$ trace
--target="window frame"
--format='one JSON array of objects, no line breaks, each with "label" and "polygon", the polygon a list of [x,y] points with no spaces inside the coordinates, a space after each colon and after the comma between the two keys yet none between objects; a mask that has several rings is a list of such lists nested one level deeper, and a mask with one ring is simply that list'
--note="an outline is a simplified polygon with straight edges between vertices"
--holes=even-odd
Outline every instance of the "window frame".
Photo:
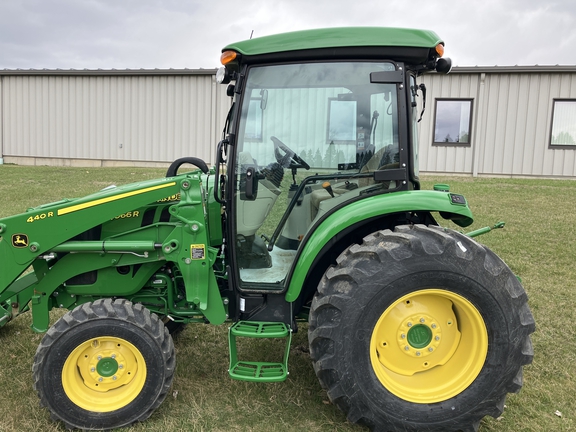
[{"label": "window frame", "polygon": [[[553,144],[552,141],[553,136],[554,122],[556,107],[556,102],[571,102],[576,104],[576,98],[555,98],[552,100],[552,104],[550,128],[548,142],[548,149],[571,149],[576,150],[576,144]],[[576,137],[573,138],[576,140]]]},{"label": "window frame", "polygon": [[[474,98],[459,98],[435,98],[434,113],[432,136],[432,146],[438,146],[461,147],[471,147],[472,141],[472,129],[474,106]],[[445,102],[447,101],[470,102],[470,107],[468,127],[468,143],[457,142],[435,141],[436,133],[438,109],[438,102]]]}]

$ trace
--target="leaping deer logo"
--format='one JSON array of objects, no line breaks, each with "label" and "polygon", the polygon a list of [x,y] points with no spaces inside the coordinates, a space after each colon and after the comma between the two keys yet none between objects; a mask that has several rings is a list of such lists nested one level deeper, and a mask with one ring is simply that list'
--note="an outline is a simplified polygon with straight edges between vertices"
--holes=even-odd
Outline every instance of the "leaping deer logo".
[{"label": "leaping deer logo", "polygon": [[16,234],[12,236],[12,245],[15,247],[20,248],[27,247],[28,245],[28,239],[27,235],[23,234]]}]

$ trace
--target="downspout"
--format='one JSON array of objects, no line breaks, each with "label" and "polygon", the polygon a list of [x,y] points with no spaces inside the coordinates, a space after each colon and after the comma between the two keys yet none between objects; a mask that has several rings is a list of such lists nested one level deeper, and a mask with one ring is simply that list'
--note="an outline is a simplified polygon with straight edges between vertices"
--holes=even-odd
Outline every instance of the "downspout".
[{"label": "downspout", "polygon": [[481,73],[479,84],[478,83],[477,104],[475,111],[477,114],[473,125],[474,131],[473,137],[472,172],[473,177],[478,177],[479,165],[479,156],[481,143],[481,139],[484,138],[483,128],[484,122],[484,109],[483,109],[485,86],[486,73]]},{"label": "downspout", "polygon": [[3,155],[4,141],[4,137],[5,133],[4,128],[4,114],[3,110],[4,104],[4,76],[0,74],[0,165],[3,165],[4,161]]}]

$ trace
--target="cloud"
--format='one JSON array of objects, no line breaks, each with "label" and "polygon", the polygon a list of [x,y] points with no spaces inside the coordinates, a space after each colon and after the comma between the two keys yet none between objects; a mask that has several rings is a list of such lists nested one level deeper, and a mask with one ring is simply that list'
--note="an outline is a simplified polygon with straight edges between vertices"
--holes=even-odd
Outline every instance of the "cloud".
[{"label": "cloud", "polygon": [[447,40],[453,41],[454,46],[449,45],[448,51],[458,53],[454,62],[459,65],[523,65],[546,64],[576,64],[576,54],[562,47],[562,40],[573,40],[576,35],[575,9],[566,14],[564,5],[551,3],[543,7],[541,2],[507,0],[509,1],[486,1],[481,6],[477,3],[464,3],[458,16],[467,18],[458,20],[455,16],[452,22],[458,21],[457,25],[445,27]]},{"label": "cloud", "polygon": [[447,54],[458,65],[576,64],[576,50],[570,49],[576,41],[576,11],[571,0],[561,0],[544,3],[533,0],[486,0],[482,2],[463,2],[459,0],[447,0],[442,2],[390,0],[386,2],[369,0],[358,0],[352,3],[347,0],[275,0],[246,0],[240,3],[229,0],[202,1],[198,0],[28,0],[18,1],[4,0],[0,17],[0,68],[76,68],[213,68],[219,66],[220,49],[230,43],[249,38],[253,30],[255,37],[287,31],[324,27],[349,26],[384,26],[434,29],[445,41]]}]

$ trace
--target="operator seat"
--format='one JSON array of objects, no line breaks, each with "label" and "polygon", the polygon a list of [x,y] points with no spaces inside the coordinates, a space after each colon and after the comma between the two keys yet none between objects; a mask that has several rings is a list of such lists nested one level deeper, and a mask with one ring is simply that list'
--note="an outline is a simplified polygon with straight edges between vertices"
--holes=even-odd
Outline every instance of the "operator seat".
[{"label": "operator seat", "polygon": [[[362,174],[372,172],[379,170],[398,168],[399,164],[398,162],[382,164],[385,159],[391,160],[394,155],[392,153],[394,149],[391,144],[382,148],[372,155],[368,161],[362,167],[359,172]],[[318,189],[312,192],[310,201],[311,219],[315,219],[319,211],[321,203],[326,200],[333,199],[337,201],[343,201],[336,198],[343,194],[351,191],[351,189],[333,187],[334,198],[324,189]],[[357,192],[368,186],[375,184],[373,177],[364,177],[356,180],[358,188]],[[387,189],[396,187],[395,181],[382,182],[383,187]]]},{"label": "operator seat", "polygon": [[[373,172],[379,170],[399,168],[399,162],[389,162],[398,155],[393,153],[393,145],[388,145],[375,152],[373,156],[362,166],[359,172],[363,174],[364,173]],[[375,183],[373,177],[366,177],[358,179],[358,186],[361,187],[371,185]],[[396,186],[394,181],[389,183],[388,188]],[[388,159],[388,161],[384,161],[384,159]]]}]

